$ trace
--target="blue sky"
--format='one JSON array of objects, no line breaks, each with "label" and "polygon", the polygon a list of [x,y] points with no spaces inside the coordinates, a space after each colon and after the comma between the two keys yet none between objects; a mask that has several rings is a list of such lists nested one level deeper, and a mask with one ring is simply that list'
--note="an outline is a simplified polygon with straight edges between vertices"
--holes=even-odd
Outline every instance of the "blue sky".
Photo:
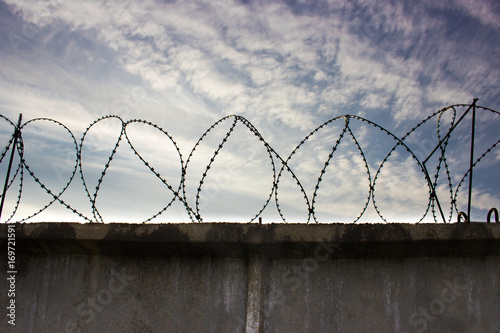
[{"label": "blue sky", "polygon": [[[139,118],[155,123],[175,139],[185,164],[198,138],[216,121],[233,113],[248,119],[284,160],[305,136],[321,124],[337,116],[352,114],[374,121],[400,137],[426,117],[447,106],[479,99],[478,105],[500,110],[500,3],[486,0],[420,1],[86,1],[0,1],[0,113],[15,122],[20,112],[25,120],[41,117],[53,118],[70,128],[78,143],[86,128],[99,117],[111,114],[120,116],[124,121]],[[200,194],[199,207],[204,221],[248,221],[263,207],[272,190],[274,162],[278,173],[281,166],[275,155],[271,160],[263,144],[239,121],[207,176]],[[362,211],[378,167],[395,142],[372,126],[351,119],[351,128],[366,156],[370,177],[353,139],[346,133],[325,173],[315,201],[316,218],[323,222],[353,222]],[[124,138],[99,189],[96,204],[104,221],[140,222],[160,211],[172,199],[172,193],[133,153]],[[386,221],[419,221],[428,201],[428,188],[418,165],[405,150],[396,150],[377,177],[375,202]],[[27,125],[23,136],[27,163],[54,191],[62,189],[73,169],[72,137],[56,123],[41,121]],[[131,142],[172,187],[177,188],[181,172],[178,152],[168,137],[155,128],[135,122],[126,128]],[[325,161],[344,126],[343,117],[320,130],[295,153],[289,162],[312,202],[315,186]],[[112,117],[91,127],[82,150],[82,166],[91,196],[121,129],[119,120]],[[475,176],[473,219],[484,220],[487,209],[498,206],[498,163],[500,156],[498,148],[483,158]],[[187,166],[186,183],[188,205],[195,209],[197,188],[208,162],[235,118],[229,118],[216,126],[196,149]],[[306,221],[308,209],[301,192],[286,170],[279,187],[279,205],[288,222]],[[451,139],[447,153],[453,186],[457,186],[468,167],[469,116]],[[20,208],[13,220],[22,219],[50,202],[50,197],[26,174]],[[477,157],[498,140],[498,115],[484,110],[478,113]],[[438,141],[435,117],[407,139],[409,146],[421,160]],[[61,198],[89,218],[95,218],[78,173]],[[31,220],[82,220],[57,202]],[[154,221],[189,221],[182,204],[178,200]],[[437,188],[448,219],[450,196],[445,175],[441,172]],[[265,222],[281,221],[273,196],[262,216]],[[359,222],[381,222],[371,199]],[[457,199],[460,210],[466,210],[467,183],[463,183]],[[3,121],[2,138],[4,143],[12,129]],[[442,116],[443,132],[451,119],[451,111]],[[432,174],[438,162],[437,158],[428,162]],[[11,208],[16,194],[6,198]],[[431,212],[423,220],[433,221]]]}]

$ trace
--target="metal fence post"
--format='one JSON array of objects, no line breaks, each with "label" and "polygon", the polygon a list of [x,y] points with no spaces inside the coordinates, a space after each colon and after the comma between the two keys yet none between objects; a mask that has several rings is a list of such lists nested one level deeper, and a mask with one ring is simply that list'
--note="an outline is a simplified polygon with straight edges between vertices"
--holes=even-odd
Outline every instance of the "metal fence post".
[{"label": "metal fence post", "polygon": [[20,136],[20,130],[22,118],[22,114],[19,115],[18,123],[15,129],[13,136],[13,142],[11,154],[8,167],[2,196],[0,204],[0,220],[1,222],[1,217],[5,200],[7,190],[13,161],[15,151],[17,144],[18,139]]},{"label": "metal fence post", "polygon": [[476,107],[477,98],[475,98],[473,102],[472,117],[471,141],[470,158],[469,180],[468,202],[468,208],[467,212],[468,220],[471,221],[471,207],[472,185],[473,170],[474,164],[474,152],[475,130]]}]

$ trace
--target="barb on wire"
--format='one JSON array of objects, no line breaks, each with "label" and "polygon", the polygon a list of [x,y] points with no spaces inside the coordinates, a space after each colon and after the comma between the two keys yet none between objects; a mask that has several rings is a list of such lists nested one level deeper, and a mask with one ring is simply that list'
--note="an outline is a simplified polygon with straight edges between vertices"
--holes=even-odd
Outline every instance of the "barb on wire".
[{"label": "barb on wire", "polygon": [[[25,175],[49,196],[48,202],[40,205],[32,212],[23,211],[23,216],[17,222],[28,221],[58,203],[86,222],[106,222],[101,209],[101,190],[109,170],[123,161],[117,159],[123,149],[129,148],[139,160],[170,193],[152,215],[142,222],[157,220],[164,215],[178,202],[192,222],[203,222],[205,213],[201,200],[208,180],[213,174],[222,153],[237,134],[237,129],[242,128],[264,148],[271,181],[266,198],[256,211],[247,215],[249,223],[261,219],[264,213],[269,211],[274,196],[275,213],[284,223],[292,220],[286,211],[292,207],[295,211],[303,207],[306,217],[302,222],[320,222],[324,207],[319,204],[319,198],[328,197],[323,191],[343,196],[328,177],[341,177],[332,173],[350,158],[358,163],[362,181],[367,181],[366,199],[360,199],[361,209],[353,215],[352,223],[359,221],[370,209],[381,221],[389,222],[390,211],[381,207],[388,204],[383,197],[384,191],[405,192],[405,183],[388,184],[381,180],[394,170],[393,161],[402,161],[405,169],[399,171],[409,177],[423,177],[428,197],[417,199],[426,203],[421,214],[415,211],[416,222],[422,222],[427,216],[436,222],[450,223],[455,214],[458,222],[471,222],[472,183],[469,178],[468,212],[464,212],[461,188],[472,173],[499,145],[500,139],[496,138],[485,146],[475,145],[480,154],[474,158],[474,136],[471,132],[471,151],[469,164],[454,156],[450,156],[451,147],[463,147],[461,135],[456,134],[461,123],[472,109],[472,133],[475,127],[476,117],[489,117],[490,121],[499,121],[500,112],[484,107],[478,106],[475,99],[472,104],[456,104],[436,111],[415,125],[401,137],[369,119],[354,115],[345,115],[334,117],[315,128],[300,141],[286,158],[282,158],[249,120],[237,115],[229,115],[217,121],[206,130],[196,142],[185,160],[178,144],[168,132],[157,124],[141,119],[123,120],[119,115],[108,115],[97,119],[85,129],[79,141],[68,127],[57,120],[46,118],[36,118],[17,125],[1,114],[0,118],[14,133],[7,141],[0,153],[0,165],[8,163],[2,197],[2,207],[7,193],[14,192],[18,182],[17,198],[9,197],[9,216],[4,222],[13,221],[23,206],[22,194],[26,182]],[[25,136],[29,136],[30,128],[43,124],[49,124],[63,133],[69,143],[70,149],[68,176],[63,179],[61,188],[53,189],[42,171],[36,170],[39,166],[26,149]],[[138,147],[130,132],[131,126],[140,126],[154,131],[166,139],[176,157],[168,160],[176,166],[179,177],[172,181],[151,162]],[[107,155],[102,154],[103,149],[92,149],[92,136],[98,128],[113,122],[117,125],[118,133]],[[75,198],[62,200],[64,194],[73,183],[77,172],[88,204],[87,213],[75,207]],[[416,147],[424,135],[431,136],[423,130],[430,124],[436,126],[431,148],[422,155]],[[194,155],[205,154],[204,146],[222,129],[223,134],[216,145],[209,149],[208,163],[201,166],[196,164]],[[92,186],[89,181],[88,170],[96,170],[96,164],[87,161],[95,154],[104,157],[104,163]],[[367,131],[373,131],[386,144],[377,146],[377,154],[373,153],[371,143],[375,139],[366,137]],[[286,201],[291,191],[296,191],[304,202],[300,205]],[[303,163],[317,161],[320,157],[319,150],[327,157],[320,162],[317,170]],[[487,215],[488,222],[493,218],[498,223],[498,209],[492,208]],[[192,181],[198,167],[203,170],[198,180]],[[305,153],[314,161],[301,161],[300,156]],[[449,200],[449,211],[446,215],[442,204]],[[348,145],[355,147],[347,156],[344,151]],[[326,150],[315,148],[317,144],[325,145]],[[12,156],[9,163],[6,157],[10,149]],[[336,129],[340,131],[336,137],[330,135]],[[331,202],[332,207],[339,210],[339,204]],[[17,165],[11,166],[16,153]],[[313,172],[318,176],[304,176]],[[463,169],[457,176],[456,168]],[[415,176],[412,169],[420,171]],[[224,123],[228,126],[224,133]],[[121,145],[124,140],[128,145]]]}]

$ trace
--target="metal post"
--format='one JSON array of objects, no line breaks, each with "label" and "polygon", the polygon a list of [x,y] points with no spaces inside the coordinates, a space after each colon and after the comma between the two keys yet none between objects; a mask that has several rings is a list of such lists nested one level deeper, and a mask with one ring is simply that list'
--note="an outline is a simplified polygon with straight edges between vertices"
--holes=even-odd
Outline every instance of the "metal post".
[{"label": "metal post", "polygon": [[474,98],[472,103],[462,115],[456,123],[450,128],[448,132],[440,141],[432,151],[422,163],[425,173],[426,178],[431,188],[432,193],[430,194],[434,196],[444,222],[446,223],[443,212],[436,193],[431,180],[429,176],[427,171],[426,164],[432,156],[437,150],[449,137],[454,129],[455,129],[468,113],[472,109],[473,112],[472,117],[472,124],[471,153],[470,166],[469,195],[468,212],[467,214],[469,222],[470,220],[471,194],[472,182],[472,172],[473,160],[474,146],[475,124],[476,103],[478,100],[478,98]]},{"label": "metal post", "polygon": [[456,123],[450,128],[448,132],[440,141],[437,145],[422,163],[425,164],[432,156],[436,151],[447,139],[451,134],[454,129],[458,126],[463,119],[468,113],[471,109],[472,107],[475,111],[475,105],[478,99],[476,98],[475,98],[472,103],[469,107],[462,115]]},{"label": "metal post", "polygon": [[18,139],[20,135],[20,129],[22,118],[22,114],[20,114],[17,126],[15,129],[13,136],[13,144],[10,158],[8,167],[2,196],[0,204],[0,220],[2,213],[5,199],[8,186],[9,179],[13,161],[15,149],[16,149]]},{"label": "metal post", "polygon": [[474,157],[474,151],[475,131],[475,127],[476,107],[476,103],[478,99],[476,97],[473,102],[472,117],[471,141],[470,161],[469,178],[468,206],[467,215],[469,221],[471,221],[471,206],[472,186],[473,171]]}]

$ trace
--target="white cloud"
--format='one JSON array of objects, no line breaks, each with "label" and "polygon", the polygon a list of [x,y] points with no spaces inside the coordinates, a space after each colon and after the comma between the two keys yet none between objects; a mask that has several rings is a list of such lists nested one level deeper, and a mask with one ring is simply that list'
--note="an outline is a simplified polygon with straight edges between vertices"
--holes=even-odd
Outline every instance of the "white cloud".
[{"label": "white cloud", "polygon": [[496,29],[500,28],[500,9],[496,1],[488,1],[480,2],[472,0],[457,0],[456,3],[460,5],[464,12],[472,16],[478,20],[482,23],[486,25],[491,26]]},{"label": "white cloud", "polygon": [[[318,10],[314,5],[296,6],[279,3],[257,2],[245,5],[230,1],[189,1],[173,3],[146,2],[54,1],[43,2],[11,1],[11,7],[24,19],[37,25],[38,35],[29,46],[36,54],[31,56],[5,57],[0,79],[1,102],[12,114],[28,108],[26,115],[49,115],[80,129],[103,113],[118,113],[126,118],[140,117],[165,124],[179,136],[183,151],[188,151],[195,137],[220,117],[233,113],[240,114],[265,127],[283,156],[317,125],[336,115],[352,113],[383,121],[389,126],[407,127],[445,104],[469,101],[472,96],[487,95],[489,101],[498,101],[498,61],[492,55],[499,37],[491,36],[481,44],[464,29],[450,34],[451,25],[439,15],[428,15],[428,8],[459,9],[462,14],[494,30],[499,28],[498,9],[489,1],[475,2],[465,0],[419,5],[370,1],[334,2]],[[407,176],[410,187],[417,189],[420,178]],[[267,125],[277,120],[282,124],[282,131],[271,129]],[[395,195],[395,201],[404,193],[390,187]],[[94,47],[84,48],[79,36]],[[132,92],[143,92],[138,100]],[[65,32],[64,39],[60,38],[61,31]]]}]

